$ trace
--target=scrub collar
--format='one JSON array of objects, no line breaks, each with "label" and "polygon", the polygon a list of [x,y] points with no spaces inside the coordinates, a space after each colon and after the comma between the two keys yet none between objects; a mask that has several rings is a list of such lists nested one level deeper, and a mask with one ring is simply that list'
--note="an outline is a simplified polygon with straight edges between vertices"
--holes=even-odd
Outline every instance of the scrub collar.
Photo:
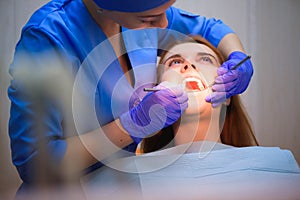
[{"label": "scrub collar", "polygon": [[141,12],[155,8],[164,4],[165,3],[171,1],[169,0],[94,0],[94,1],[99,7],[104,9],[109,10],[124,12]]}]

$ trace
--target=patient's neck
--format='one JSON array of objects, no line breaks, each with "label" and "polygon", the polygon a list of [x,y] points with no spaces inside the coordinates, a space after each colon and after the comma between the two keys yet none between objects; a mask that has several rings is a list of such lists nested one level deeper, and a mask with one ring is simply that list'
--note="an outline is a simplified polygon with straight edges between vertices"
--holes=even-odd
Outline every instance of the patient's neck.
[{"label": "patient's neck", "polygon": [[183,114],[182,117],[180,124],[181,125],[177,124],[178,129],[174,131],[176,132],[174,143],[175,141],[175,145],[178,145],[188,143],[195,141],[203,141],[205,140],[217,142],[221,142],[220,137],[219,118],[220,120],[220,108],[217,108],[212,110],[211,115],[207,116],[193,115],[187,115]]}]

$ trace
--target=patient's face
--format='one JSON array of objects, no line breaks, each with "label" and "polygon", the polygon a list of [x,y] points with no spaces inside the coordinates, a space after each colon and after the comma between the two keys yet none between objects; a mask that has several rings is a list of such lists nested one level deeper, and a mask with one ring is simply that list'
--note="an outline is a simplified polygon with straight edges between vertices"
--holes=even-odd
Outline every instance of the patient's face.
[{"label": "patient's face", "polygon": [[189,42],[176,45],[172,47],[163,59],[163,65],[159,68],[163,68],[160,81],[167,81],[177,85],[181,85],[185,90],[188,94],[189,98],[189,106],[185,113],[198,113],[208,108],[210,109],[211,105],[206,102],[205,98],[212,90],[207,86],[213,82],[217,74],[217,69],[220,65],[220,64],[214,51],[205,45],[197,43]]}]

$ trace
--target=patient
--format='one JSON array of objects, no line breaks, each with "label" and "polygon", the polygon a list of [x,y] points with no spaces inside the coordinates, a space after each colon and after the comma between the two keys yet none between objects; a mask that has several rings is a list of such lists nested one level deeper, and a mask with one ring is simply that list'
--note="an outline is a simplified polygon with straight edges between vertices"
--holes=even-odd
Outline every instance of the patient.
[{"label": "patient", "polygon": [[[246,114],[241,104],[239,96],[233,96],[221,106],[214,108],[203,99],[212,91],[208,86],[214,79],[218,67],[224,61],[218,52],[208,43],[202,39],[195,38],[196,42],[182,42],[168,49],[162,56],[158,70],[158,82],[178,84],[184,87],[189,96],[189,105],[178,122],[162,130],[154,136],[143,140],[137,153],[146,153],[140,156],[130,156],[110,161],[107,165],[88,175],[82,180],[84,191],[91,191],[92,187],[95,191],[90,197],[100,199],[200,199],[244,199],[248,197],[252,199],[295,199],[299,196],[300,170],[291,152],[275,147],[262,147],[258,145]],[[234,148],[246,146],[253,146],[245,148]]]},{"label": "patient", "polygon": [[254,146],[258,145],[247,115],[244,109],[241,101],[238,95],[234,96],[227,100],[220,106],[216,108],[212,108],[211,104],[206,102],[205,97],[213,90],[209,86],[214,80],[217,74],[217,68],[225,61],[219,51],[207,41],[200,37],[193,37],[193,39],[175,44],[162,54],[158,68],[158,83],[165,82],[183,86],[188,94],[189,98],[188,107],[183,114],[180,120],[151,137],[146,138],[141,142],[140,147],[137,151],[139,153],[145,153],[183,144],[196,141],[211,141],[225,144],[237,147]]}]

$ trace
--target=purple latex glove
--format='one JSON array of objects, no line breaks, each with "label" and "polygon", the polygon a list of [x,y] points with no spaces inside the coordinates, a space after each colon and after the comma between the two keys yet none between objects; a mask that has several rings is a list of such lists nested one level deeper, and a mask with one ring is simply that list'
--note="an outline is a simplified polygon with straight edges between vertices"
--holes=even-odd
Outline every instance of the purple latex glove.
[{"label": "purple latex glove", "polygon": [[136,143],[140,142],[142,138],[144,138],[151,134],[156,132],[167,126],[171,125],[178,120],[181,115],[188,105],[188,98],[186,94],[181,87],[176,87],[168,88],[162,85],[159,85],[154,88],[162,89],[159,91],[149,93],[144,97],[140,103],[129,111],[121,115],[119,119],[123,127],[131,136]]},{"label": "purple latex glove", "polygon": [[236,65],[248,55],[242,52],[237,51],[232,53],[231,53],[227,61],[223,63],[221,67],[219,67],[217,71],[218,75],[215,80],[215,83],[212,87],[213,92],[206,97],[206,101],[212,104],[213,108],[218,106],[227,99],[234,95],[240,94],[245,91],[248,86],[250,81],[253,74],[253,67],[250,59],[245,62],[236,69],[234,70],[229,70]]}]

